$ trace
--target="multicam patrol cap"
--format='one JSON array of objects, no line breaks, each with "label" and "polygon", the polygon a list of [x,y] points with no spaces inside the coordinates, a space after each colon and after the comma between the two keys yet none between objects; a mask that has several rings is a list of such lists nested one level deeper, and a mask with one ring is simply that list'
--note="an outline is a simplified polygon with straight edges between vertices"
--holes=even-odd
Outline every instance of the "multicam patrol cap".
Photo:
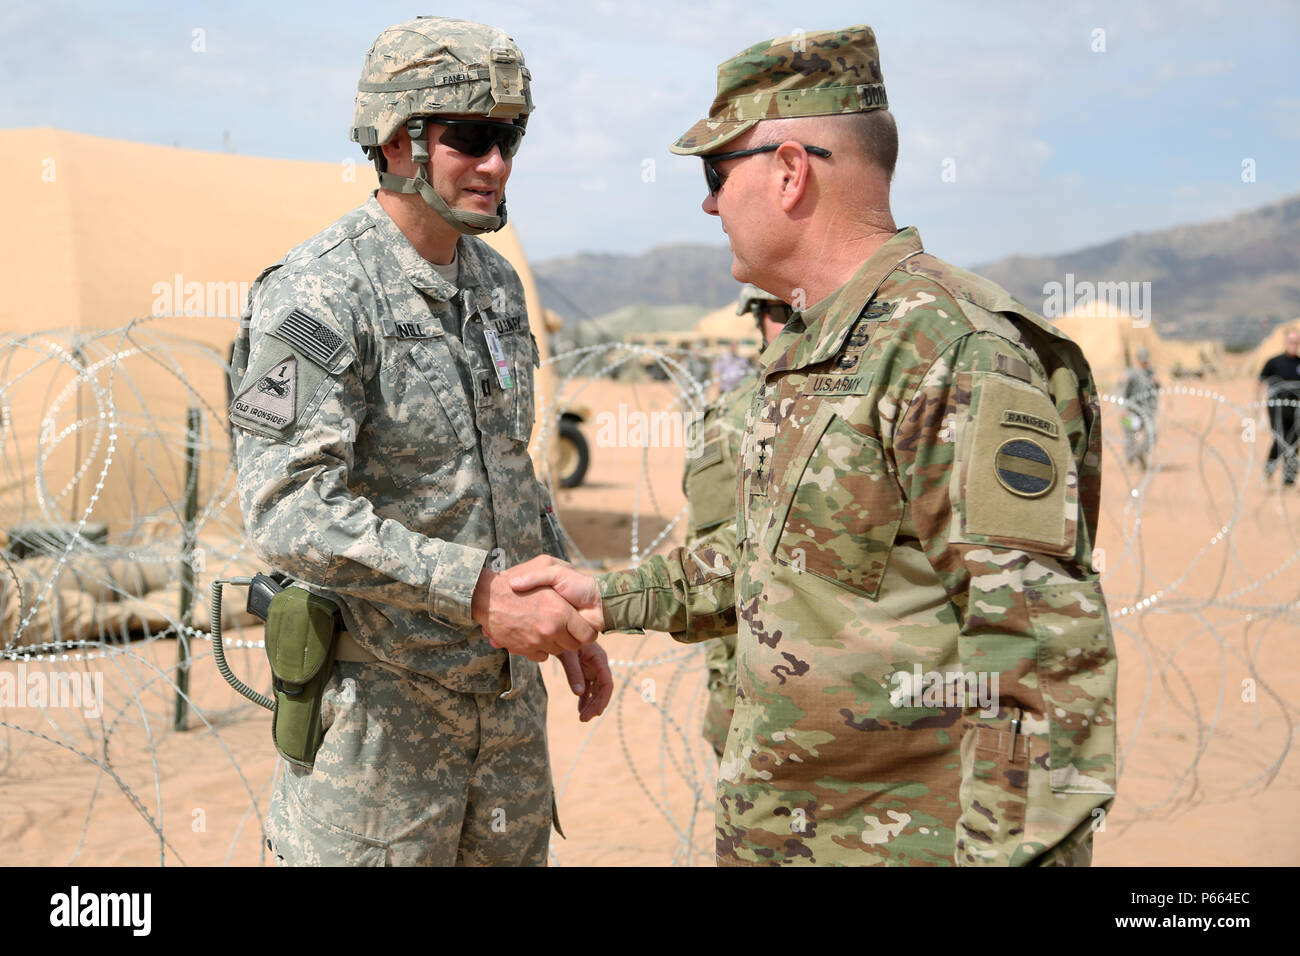
[{"label": "multicam patrol cap", "polygon": [[888,108],[875,34],[867,25],[855,25],[844,29],[794,34],[753,45],[718,67],[718,91],[708,116],[695,124],[669,148],[678,155],[698,155],[714,151],[764,119],[843,114]]}]

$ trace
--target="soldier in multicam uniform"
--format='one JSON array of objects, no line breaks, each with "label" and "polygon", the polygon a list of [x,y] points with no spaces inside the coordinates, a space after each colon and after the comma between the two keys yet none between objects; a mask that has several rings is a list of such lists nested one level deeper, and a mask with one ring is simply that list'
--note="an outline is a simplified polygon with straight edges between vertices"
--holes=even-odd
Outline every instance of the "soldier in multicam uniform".
[{"label": "soldier in multicam uniform", "polygon": [[[376,163],[381,187],[368,201],[261,273],[251,291],[232,365],[240,501],[250,539],[271,565],[338,603],[345,628],[323,704],[324,738],[311,770],[288,766],[273,796],[265,827],[270,849],[283,864],[545,864],[555,812],[545,730],[546,693],[537,664],[492,645],[533,614],[495,571],[526,555],[564,553],[527,451],[534,416],[533,372],[538,360],[519,279],[505,260],[474,236],[505,225],[504,186],[532,104],[527,70],[514,40],[494,28],[456,19],[421,18],[390,27],[371,45],[359,86],[352,136]],[[560,597],[551,594],[542,627],[566,650],[565,667],[585,721],[603,710],[612,684],[604,657],[575,650],[593,631]]]},{"label": "soldier in multicam uniform", "polygon": [[[872,30],[857,26],[761,42],[722,65],[712,113],[674,144],[674,152],[702,156],[710,192],[702,208],[721,217],[734,254],[733,275],[762,285],[802,309],[763,356],[759,392],[748,421],[737,501],[737,550],[707,545],[592,579],[547,556],[510,572],[517,589],[551,584],[607,630],[640,626],[667,630],[680,640],[704,639],[738,624],[736,709],[718,777],[717,858],[722,864],[1082,864],[1091,860],[1091,836],[1115,795],[1115,660],[1105,601],[1091,560],[1100,501],[1101,427],[1096,385],[1078,347],[996,285],[925,254],[916,228],[895,229],[887,199],[897,146]],[[548,644],[536,634],[519,643],[530,652]]]},{"label": "soldier in multicam uniform", "polygon": [[[689,508],[687,547],[693,549],[716,538],[722,550],[735,551],[737,465],[749,407],[757,391],[759,380],[756,370],[731,391],[719,396],[706,408],[688,447],[697,448],[699,454],[689,457],[682,483]],[[721,759],[734,707],[735,691],[735,631],[706,643],[708,702],[703,724],[703,735]],[[736,314],[752,313],[765,347],[774,339],[790,316],[789,306],[749,283],[741,291]]]}]

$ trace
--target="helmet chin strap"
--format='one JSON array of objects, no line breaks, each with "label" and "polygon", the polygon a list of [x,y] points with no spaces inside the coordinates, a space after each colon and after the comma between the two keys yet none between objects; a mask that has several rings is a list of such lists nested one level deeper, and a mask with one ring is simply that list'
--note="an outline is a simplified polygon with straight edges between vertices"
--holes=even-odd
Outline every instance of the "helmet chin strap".
[{"label": "helmet chin strap", "polygon": [[408,195],[416,192],[446,223],[462,234],[475,235],[498,231],[504,227],[507,221],[505,198],[499,203],[496,216],[452,209],[435,190],[428,178],[427,165],[430,160],[427,135],[422,121],[410,121],[407,126],[412,145],[412,158],[417,168],[416,178],[402,177],[380,168],[382,153],[377,153],[376,163],[380,187]]}]

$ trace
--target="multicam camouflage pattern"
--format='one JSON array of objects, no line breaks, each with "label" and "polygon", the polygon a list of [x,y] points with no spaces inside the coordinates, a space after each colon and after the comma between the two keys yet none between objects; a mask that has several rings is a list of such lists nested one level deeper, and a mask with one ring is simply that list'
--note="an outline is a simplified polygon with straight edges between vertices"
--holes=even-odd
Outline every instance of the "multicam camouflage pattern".
[{"label": "multicam camouflage pattern", "polygon": [[[1092,376],[1079,348],[995,285],[924,254],[917,231],[907,228],[886,243],[840,290],[792,321],[763,356],[762,383],[747,426],[737,512],[738,549],[729,554],[714,543],[600,577],[608,627],[654,627],[691,641],[716,633],[733,601],[739,618],[736,710],[719,772],[716,853],[723,864],[1031,864],[1088,862],[1092,833],[1114,798],[1116,662],[1106,607],[1091,559],[1100,502],[1100,412]],[[918,671],[951,681],[957,673],[999,682],[989,708],[945,694],[911,696],[901,675]]]},{"label": "multicam camouflage pattern", "polygon": [[[442,712],[457,715],[449,734],[483,719],[485,695],[515,701],[541,682],[536,664],[491,646],[469,614],[473,592],[484,564],[501,570],[541,553],[563,554],[546,528],[547,496],[535,477],[527,447],[534,416],[533,374],[538,362],[519,279],[503,258],[473,237],[459,239],[457,284],[447,281],[418,253],[373,197],[260,275],[251,290],[232,364],[239,497],[248,537],[269,565],[337,601],[350,635],[361,647],[400,670],[427,697],[434,692],[428,678],[451,693]],[[362,794],[376,760],[368,737],[365,748],[346,751],[357,775],[336,785]],[[324,789],[298,781],[303,811],[333,821],[334,807],[313,807],[308,797]],[[375,791],[399,803],[400,779]],[[487,344],[492,331],[503,353],[499,371]],[[325,767],[341,743],[325,735]],[[431,762],[404,768],[405,774],[433,773]],[[519,761],[502,748],[503,775]],[[540,723],[521,736],[524,744],[543,733]],[[408,732],[393,733],[387,740],[397,748]],[[425,719],[409,706],[402,713],[413,722]],[[342,768],[323,771],[342,781]]]},{"label": "multicam camouflage pattern", "polygon": [[459,695],[430,679],[379,664],[338,663],[322,703],[326,736],[311,772],[287,766],[272,799],[266,822],[267,845],[277,864],[293,866],[506,866],[545,865],[553,816],[552,788],[545,731],[546,690],[539,679],[517,700],[501,700],[494,694]]},{"label": "multicam camouflage pattern", "polygon": [[358,86],[351,139],[364,147],[386,143],[411,116],[464,113],[524,121],[533,108],[528,72],[522,54],[512,38],[500,30],[479,23],[451,18],[423,17],[393,25],[380,34],[368,50]]},{"label": "multicam camouflage pattern", "polygon": [[[736,531],[735,516],[740,449],[749,407],[757,392],[759,380],[756,374],[751,374],[735,389],[721,396],[707,407],[698,425],[700,435],[689,444],[700,449],[700,455],[688,459],[682,485],[690,508],[686,547],[695,549],[707,541],[716,540],[723,551],[734,552]],[[721,758],[733,712],[735,695],[735,632],[707,642],[708,698],[703,724],[703,735]]]},{"label": "multicam camouflage pattern", "polygon": [[718,69],[718,91],[707,117],[697,122],[669,148],[679,155],[697,155],[715,151],[759,122],[768,119],[841,114],[888,108],[876,38],[869,26],[857,25],[842,29],[809,33],[801,32],[756,44],[721,64]]}]

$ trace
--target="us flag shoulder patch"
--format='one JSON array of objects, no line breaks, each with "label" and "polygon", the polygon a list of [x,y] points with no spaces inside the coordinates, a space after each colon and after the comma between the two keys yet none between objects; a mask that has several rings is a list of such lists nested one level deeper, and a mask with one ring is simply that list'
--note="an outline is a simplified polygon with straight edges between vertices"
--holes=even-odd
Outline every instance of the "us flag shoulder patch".
[{"label": "us flag shoulder patch", "polygon": [[331,369],[344,345],[343,338],[323,323],[299,309],[294,309],[269,332],[293,346],[303,355],[327,370]]}]

